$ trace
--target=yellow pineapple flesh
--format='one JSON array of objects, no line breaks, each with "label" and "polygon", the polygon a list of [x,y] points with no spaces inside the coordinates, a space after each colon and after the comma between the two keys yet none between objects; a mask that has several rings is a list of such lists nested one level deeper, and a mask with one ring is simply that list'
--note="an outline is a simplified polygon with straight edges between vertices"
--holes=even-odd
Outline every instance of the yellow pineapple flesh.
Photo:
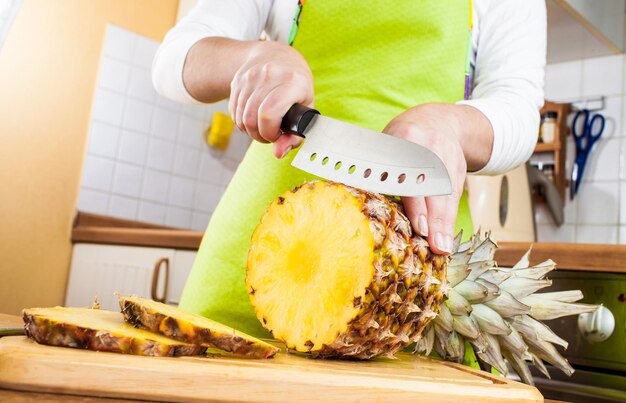
[{"label": "yellow pineapple flesh", "polygon": [[126,321],[133,325],[183,342],[215,348],[250,358],[270,358],[280,350],[270,344],[229,327],[199,315],[181,310],[171,306],[151,300],[134,296],[124,296],[117,294],[120,301],[120,307]]},{"label": "yellow pineapple flesh", "polygon": [[246,286],[259,320],[276,338],[285,342],[290,349],[310,353],[316,357],[368,358],[382,354],[390,356],[419,338],[425,326],[433,319],[444,296],[446,258],[431,253],[425,240],[412,234],[409,222],[392,199],[334,183],[318,181],[305,184],[282,195],[271,204],[253,235],[247,261]]},{"label": "yellow pineapple flesh", "polygon": [[26,334],[39,343],[50,345],[147,356],[186,356],[203,354],[207,347],[185,343],[140,329],[137,329],[125,322],[121,313],[103,310],[86,308],[50,307],[25,309],[23,313]]}]

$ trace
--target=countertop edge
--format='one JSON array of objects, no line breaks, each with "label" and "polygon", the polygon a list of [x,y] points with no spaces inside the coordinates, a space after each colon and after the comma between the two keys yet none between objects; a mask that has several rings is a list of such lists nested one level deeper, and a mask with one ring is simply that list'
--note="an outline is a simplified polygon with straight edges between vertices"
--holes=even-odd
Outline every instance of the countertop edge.
[{"label": "countertop edge", "polygon": [[[500,267],[511,267],[532,247],[530,259],[532,265],[551,259],[556,262],[557,268],[563,270],[586,271],[612,273],[626,273],[626,245],[586,244],[530,242],[498,242],[498,248],[495,255],[495,259]],[[71,239],[73,243],[92,243],[169,248],[188,250],[197,250],[201,244],[203,233],[198,231],[194,231],[148,225],[139,222],[117,219],[79,212],[72,230]]]}]

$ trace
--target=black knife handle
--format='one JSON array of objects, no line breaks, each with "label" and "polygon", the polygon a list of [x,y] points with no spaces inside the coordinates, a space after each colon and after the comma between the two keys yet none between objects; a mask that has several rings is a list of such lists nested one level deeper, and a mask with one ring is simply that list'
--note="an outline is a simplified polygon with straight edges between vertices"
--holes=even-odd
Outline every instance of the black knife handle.
[{"label": "black knife handle", "polygon": [[294,134],[304,138],[304,131],[315,115],[320,115],[319,111],[300,104],[293,104],[282,119],[280,129],[284,132]]}]

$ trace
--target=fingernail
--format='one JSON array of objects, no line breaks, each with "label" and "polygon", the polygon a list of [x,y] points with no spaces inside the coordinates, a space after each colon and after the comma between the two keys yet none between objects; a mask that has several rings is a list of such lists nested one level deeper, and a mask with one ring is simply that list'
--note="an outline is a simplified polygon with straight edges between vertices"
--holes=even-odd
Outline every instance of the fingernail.
[{"label": "fingernail", "polygon": [[418,218],[418,231],[422,236],[427,237],[428,235],[428,225],[427,220],[425,215],[420,215]]},{"label": "fingernail", "polygon": [[290,146],[287,147],[281,156],[280,159],[284,158],[292,149],[294,147],[290,145]]},{"label": "fingernail", "polygon": [[449,253],[451,253],[452,247],[452,240],[451,236],[447,235],[443,235],[442,233],[436,233],[435,238],[435,242],[437,246],[437,248],[444,252]]}]

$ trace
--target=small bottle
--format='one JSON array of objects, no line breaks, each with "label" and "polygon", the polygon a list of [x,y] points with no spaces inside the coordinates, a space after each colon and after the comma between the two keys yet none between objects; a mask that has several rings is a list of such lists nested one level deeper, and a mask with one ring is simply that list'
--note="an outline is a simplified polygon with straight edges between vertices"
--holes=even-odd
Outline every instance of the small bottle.
[{"label": "small bottle", "polygon": [[545,113],[541,127],[541,135],[543,143],[553,143],[555,138],[556,132],[556,123],[557,113],[553,111],[550,111]]}]

